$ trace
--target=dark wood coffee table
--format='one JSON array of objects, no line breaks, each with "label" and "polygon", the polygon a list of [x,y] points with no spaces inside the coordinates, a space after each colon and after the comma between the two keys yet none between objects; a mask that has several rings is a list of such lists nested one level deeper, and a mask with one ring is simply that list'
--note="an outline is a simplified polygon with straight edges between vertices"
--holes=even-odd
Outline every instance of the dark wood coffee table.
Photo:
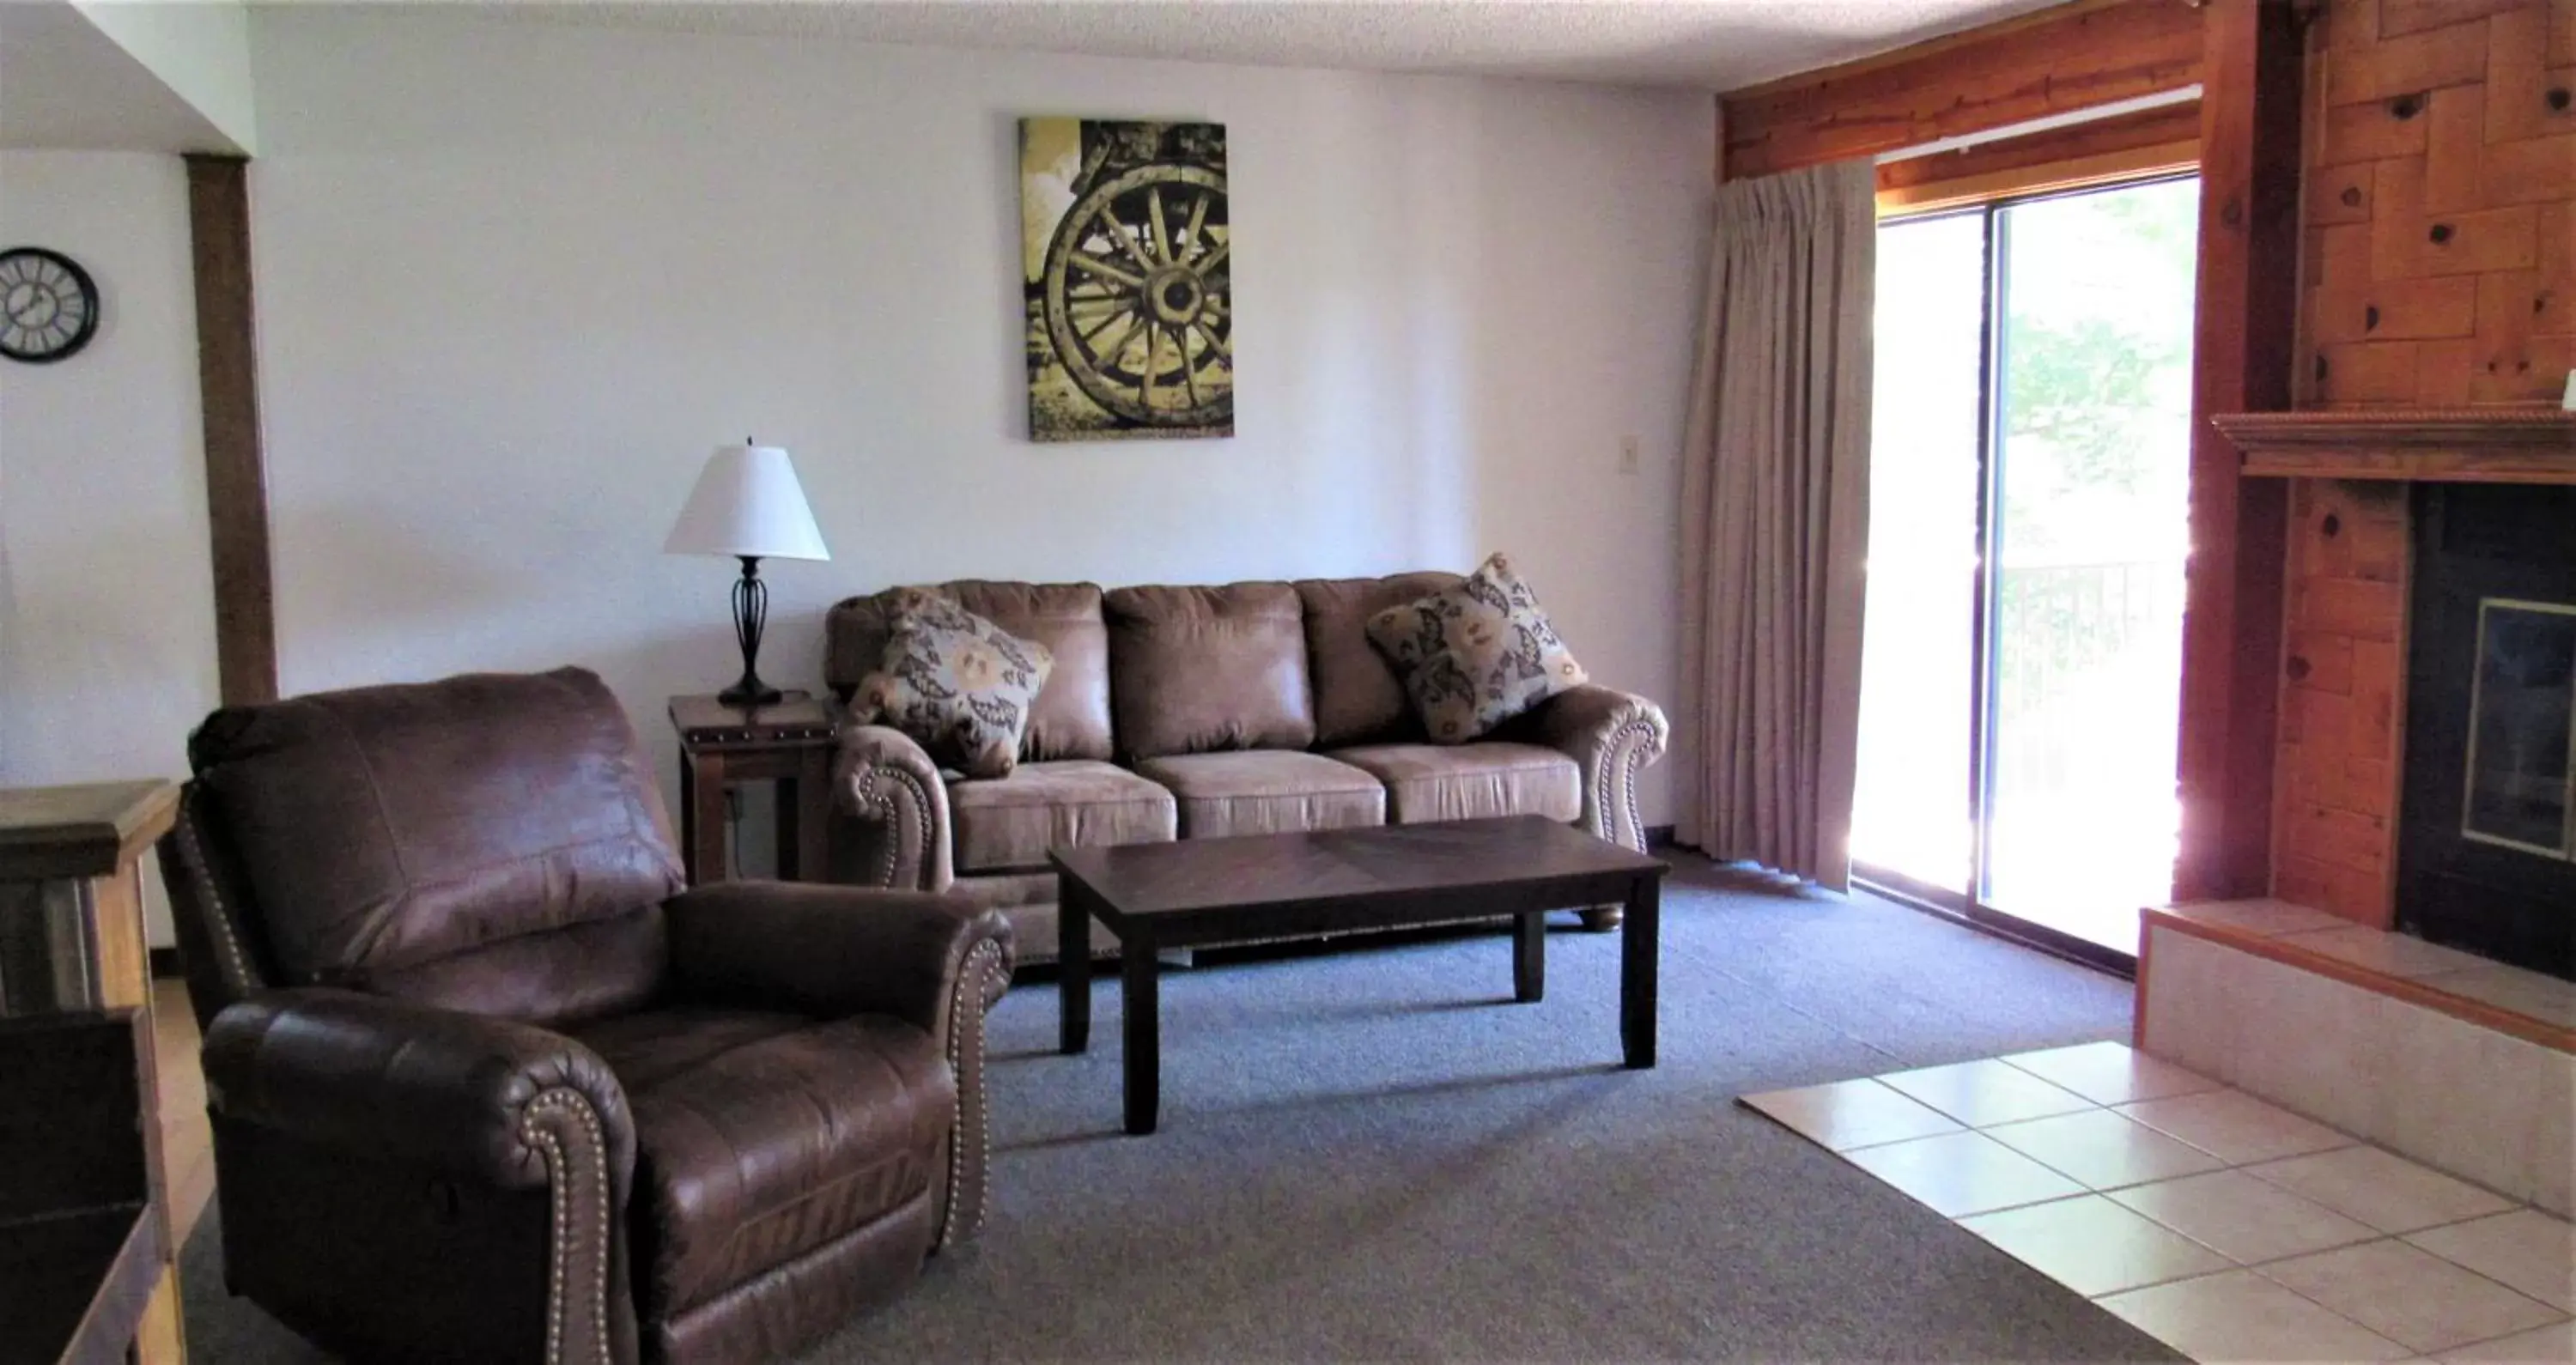
[{"label": "dark wood coffee table", "polygon": [[1121,942],[1126,1132],[1154,1132],[1159,1104],[1158,950],[1330,932],[1412,926],[1512,916],[1515,1000],[1538,1002],[1544,990],[1544,914],[1550,910],[1622,902],[1621,1030],[1626,1067],[1655,1065],[1659,886],[1668,864],[1538,816],[1052,851],[1060,888],[1061,1051],[1078,1054],[1088,1047],[1091,965],[1088,921],[1097,918]]}]

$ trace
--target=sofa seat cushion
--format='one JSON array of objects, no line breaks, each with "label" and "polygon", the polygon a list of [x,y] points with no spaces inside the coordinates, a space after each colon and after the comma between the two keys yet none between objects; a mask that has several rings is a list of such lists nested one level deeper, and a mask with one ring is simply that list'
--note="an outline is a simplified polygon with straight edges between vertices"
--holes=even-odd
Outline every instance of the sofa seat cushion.
[{"label": "sofa seat cushion", "polygon": [[642,1310],[655,1319],[684,1311],[903,1208],[932,1187],[956,1114],[955,1077],[930,1034],[890,1016],[864,1015],[830,1022],[766,1012],[669,1009],[579,1027],[574,1035],[601,1054],[626,1091],[636,1133],[637,1162],[629,1224]]},{"label": "sofa seat cushion", "polygon": [[1173,794],[1158,784],[1108,763],[1090,760],[1023,763],[1004,779],[953,781],[948,791],[952,820],[954,869],[960,873],[1044,867],[1048,849],[1170,841],[1176,836],[1177,813]]},{"label": "sofa seat cushion", "polygon": [[1188,838],[1297,832],[1384,824],[1386,787],[1367,772],[1316,754],[1279,749],[1165,756],[1139,761],[1136,772],[1170,789],[1178,800],[1179,830]]},{"label": "sofa seat cushion", "polygon": [[1581,772],[1572,758],[1554,749],[1523,743],[1483,741],[1459,745],[1401,744],[1362,746],[1331,751],[1328,757],[1374,775],[1387,789],[1389,823],[1401,824],[1533,814],[1571,823],[1582,813]]}]

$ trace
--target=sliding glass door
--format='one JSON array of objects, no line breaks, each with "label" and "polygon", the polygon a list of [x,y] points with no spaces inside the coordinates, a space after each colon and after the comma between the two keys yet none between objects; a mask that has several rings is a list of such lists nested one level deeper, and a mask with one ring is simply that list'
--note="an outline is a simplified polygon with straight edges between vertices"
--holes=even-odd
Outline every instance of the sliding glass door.
[{"label": "sliding glass door", "polygon": [[1880,228],[1871,531],[1854,854],[1867,881],[2091,957],[2134,954],[2137,908],[2169,895],[2178,824],[2175,776],[2197,181],[2186,176],[1889,222]]}]

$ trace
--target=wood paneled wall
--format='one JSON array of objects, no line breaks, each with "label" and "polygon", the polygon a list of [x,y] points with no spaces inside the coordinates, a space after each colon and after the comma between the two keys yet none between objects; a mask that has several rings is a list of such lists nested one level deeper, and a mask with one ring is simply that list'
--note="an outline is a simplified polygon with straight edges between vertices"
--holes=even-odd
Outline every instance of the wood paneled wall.
[{"label": "wood paneled wall", "polygon": [[2312,41],[2300,396],[2305,407],[2430,406],[2556,401],[2570,366],[2576,303],[2569,295],[2576,181],[2576,0],[2332,0]]},{"label": "wood paneled wall", "polygon": [[[2576,0],[2332,0],[2311,36],[2301,313],[2300,406],[2346,408],[2554,402],[2565,380],[2576,309],[2570,290],[2576,192]],[[2292,486],[2281,735],[2275,781],[2274,892],[2369,925],[2393,922],[2396,814],[2404,742],[2405,614],[2411,573],[2406,486],[2297,479]]]},{"label": "wood paneled wall", "polygon": [[2288,554],[2289,623],[2276,789],[2273,894],[2378,927],[2392,920],[2396,809],[2403,726],[2404,629],[2408,548],[2408,485],[2303,479],[2290,481],[2292,529]]},{"label": "wood paneled wall", "polygon": [[1720,179],[1736,179],[1889,151],[2187,86],[2201,78],[2202,11],[2185,0],[2079,0],[2031,15],[1907,47],[1894,52],[1723,95]]}]

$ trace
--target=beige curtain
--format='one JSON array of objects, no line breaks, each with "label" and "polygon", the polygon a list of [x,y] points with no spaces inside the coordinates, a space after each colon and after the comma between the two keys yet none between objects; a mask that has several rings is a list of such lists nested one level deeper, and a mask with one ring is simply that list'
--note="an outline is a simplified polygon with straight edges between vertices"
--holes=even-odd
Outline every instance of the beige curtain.
[{"label": "beige curtain", "polygon": [[1875,232],[1873,167],[1861,161],[1730,183],[1718,188],[1707,308],[1684,450],[1683,709],[1692,727],[1694,767],[1683,775],[1679,838],[1722,860],[1748,860],[1840,890],[1847,885],[1858,715],[1871,396],[1871,337]]}]

